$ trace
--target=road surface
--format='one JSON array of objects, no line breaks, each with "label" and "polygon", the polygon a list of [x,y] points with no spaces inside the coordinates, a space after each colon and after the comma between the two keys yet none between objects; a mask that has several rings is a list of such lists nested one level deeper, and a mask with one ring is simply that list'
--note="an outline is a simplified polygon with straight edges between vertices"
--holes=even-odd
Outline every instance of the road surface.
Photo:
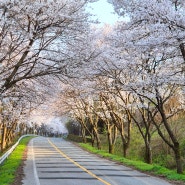
[{"label": "road surface", "polygon": [[33,139],[32,139],[28,146],[28,155],[27,160],[25,163],[24,172],[25,176],[22,182],[23,185],[170,185],[170,183],[159,178],[148,175],[116,163],[96,156],[85,151],[71,143],[64,140],[60,138],[50,138],[38,137]]}]

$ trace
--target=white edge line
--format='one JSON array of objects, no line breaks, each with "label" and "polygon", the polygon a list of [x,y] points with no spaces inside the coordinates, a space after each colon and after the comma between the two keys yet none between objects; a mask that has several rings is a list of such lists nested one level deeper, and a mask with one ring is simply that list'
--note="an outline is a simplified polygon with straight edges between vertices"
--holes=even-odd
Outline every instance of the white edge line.
[{"label": "white edge line", "polygon": [[33,149],[33,139],[31,140],[32,154],[33,168],[34,175],[36,184],[34,185],[40,185],[40,183],[37,172],[35,162],[35,157]]}]

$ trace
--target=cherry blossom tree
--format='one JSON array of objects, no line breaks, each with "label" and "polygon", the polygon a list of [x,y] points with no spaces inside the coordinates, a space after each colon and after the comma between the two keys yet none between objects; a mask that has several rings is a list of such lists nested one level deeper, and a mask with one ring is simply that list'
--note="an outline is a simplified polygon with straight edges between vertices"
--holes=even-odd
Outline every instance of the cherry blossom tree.
[{"label": "cherry blossom tree", "polygon": [[[11,104],[8,102],[13,102],[13,105],[17,104],[15,109],[20,110],[18,114],[27,113],[36,105],[40,104],[45,97],[43,95],[45,90],[43,84],[47,87],[48,79],[45,83],[45,78],[55,78],[65,81],[65,76],[75,76],[75,69],[92,58],[94,54],[90,52],[87,54],[88,47],[89,21],[88,14],[85,9],[87,3],[92,2],[88,0],[80,1],[42,0],[35,0],[31,1],[27,0],[13,0],[0,1],[0,34],[0,102],[2,105],[1,109],[9,110],[8,113],[15,119]],[[1,117],[5,116],[4,115],[3,111],[1,111]],[[24,112],[20,109],[24,107]],[[1,121],[0,126],[4,125]],[[41,85],[38,85],[38,80]]]},{"label": "cherry blossom tree", "polygon": [[0,44],[1,42],[0,62],[1,94],[16,84],[26,79],[36,78],[40,76],[49,75],[66,74],[67,68],[71,68],[81,63],[84,59],[81,47],[84,40],[84,35],[87,35],[88,29],[88,15],[85,11],[85,5],[90,1],[59,1],[52,1],[54,0],[44,1],[37,0],[31,1],[24,0],[20,1],[4,1],[0,3],[1,29],[1,33]]},{"label": "cherry blossom tree", "polygon": [[[146,103],[150,103],[157,112],[153,118],[152,114],[150,119],[155,126],[162,139],[171,147],[174,152],[177,166],[177,173],[183,173],[179,142],[170,125],[169,118],[176,114],[181,110],[183,110],[184,78],[185,52],[184,45],[185,34],[184,29],[185,22],[184,21],[185,14],[184,13],[185,6],[184,1],[179,0],[151,0],[153,1],[146,0],[142,1],[134,0],[129,1],[125,0],[121,1],[117,0],[110,0],[109,2],[113,4],[117,13],[122,16],[128,16],[128,23],[119,23],[117,35],[119,38],[118,43],[116,43],[117,48],[122,48],[122,53],[128,53],[127,58],[122,57],[128,61],[133,62],[136,67],[132,69],[132,75],[135,75],[135,79],[126,84],[122,82],[122,85],[129,87],[130,89],[136,96],[144,98]],[[166,108],[171,98],[175,96],[178,93],[180,102],[182,102],[178,107],[174,106],[170,115]],[[162,124],[168,134],[169,140],[163,135],[160,125],[156,120],[156,116],[159,116]],[[120,39],[123,42],[119,42]]]},{"label": "cherry blossom tree", "polygon": [[[134,0],[129,1],[125,0],[121,1],[117,0],[109,0],[114,6],[117,13],[122,16],[128,16],[129,21],[127,29],[131,30],[132,34],[130,37],[133,46],[137,47],[141,51],[155,57],[159,55],[159,54],[163,54],[163,59],[173,59],[173,61],[178,61],[178,65],[181,65],[181,71],[184,70],[185,54],[184,42],[185,34],[184,29],[185,31],[185,24],[184,20],[185,14],[184,15],[185,3],[181,0],[164,0],[160,1],[154,0],[151,1],[147,0],[142,1]],[[149,48],[150,53],[148,51]]]},{"label": "cherry blossom tree", "polygon": [[28,129],[32,130],[30,129],[32,128],[28,125],[28,121],[27,119],[32,111],[40,105],[44,103],[47,97],[47,92],[46,87],[42,85],[37,82],[37,86],[35,81],[33,84],[30,80],[29,83],[24,83],[18,86],[14,86],[13,90],[9,94],[8,96],[3,98],[1,102],[0,110],[1,116],[0,120],[1,136],[1,149],[2,151],[7,147],[11,145],[17,137],[29,132]]}]

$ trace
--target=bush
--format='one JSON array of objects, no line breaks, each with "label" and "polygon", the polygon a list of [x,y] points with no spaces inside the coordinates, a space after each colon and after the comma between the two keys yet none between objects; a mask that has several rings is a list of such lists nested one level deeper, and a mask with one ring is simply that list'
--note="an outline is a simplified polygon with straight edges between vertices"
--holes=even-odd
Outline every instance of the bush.
[{"label": "bush", "polygon": [[[83,142],[83,138],[81,136],[73,135],[74,134],[69,134],[67,137],[67,139],[72,141],[80,143]],[[88,140],[86,141],[90,143],[91,141],[91,139],[89,138],[85,138]]]},{"label": "bush", "polygon": [[81,133],[80,128],[80,124],[78,122],[71,120],[70,120],[66,123],[66,127],[67,129],[69,134],[78,135],[79,135],[80,131]]}]

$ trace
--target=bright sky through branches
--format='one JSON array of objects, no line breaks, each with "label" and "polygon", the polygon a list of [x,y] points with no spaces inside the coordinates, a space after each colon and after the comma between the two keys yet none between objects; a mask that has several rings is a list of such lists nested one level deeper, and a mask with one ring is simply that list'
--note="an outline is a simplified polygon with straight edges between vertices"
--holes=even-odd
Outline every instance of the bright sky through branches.
[{"label": "bright sky through branches", "polygon": [[114,10],[112,5],[111,4],[106,1],[108,0],[100,0],[94,3],[91,3],[90,6],[91,8],[89,9],[90,13],[94,14],[93,19],[94,20],[98,19],[98,21],[102,24],[113,24],[120,19],[119,18],[115,13],[114,15]]}]

